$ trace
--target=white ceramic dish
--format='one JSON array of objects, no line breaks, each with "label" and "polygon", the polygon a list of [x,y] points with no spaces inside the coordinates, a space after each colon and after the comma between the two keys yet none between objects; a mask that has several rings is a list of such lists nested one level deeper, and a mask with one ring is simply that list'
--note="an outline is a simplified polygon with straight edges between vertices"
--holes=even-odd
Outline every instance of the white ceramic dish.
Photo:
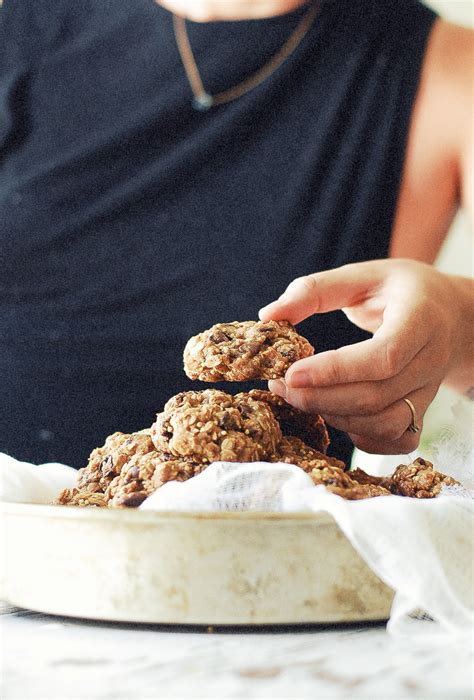
[{"label": "white ceramic dish", "polygon": [[11,604],[53,614],[105,620],[151,623],[223,625],[354,622],[388,619],[393,593],[367,566],[343,534],[331,516],[324,514],[222,513],[158,513],[135,510],[120,510],[20,504],[0,504],[1,548],[0,595]]}]

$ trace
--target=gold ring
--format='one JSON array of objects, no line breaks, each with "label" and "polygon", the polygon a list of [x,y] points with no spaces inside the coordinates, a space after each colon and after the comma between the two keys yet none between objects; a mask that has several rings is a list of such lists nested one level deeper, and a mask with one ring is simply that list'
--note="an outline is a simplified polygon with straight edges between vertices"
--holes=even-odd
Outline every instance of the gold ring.
[{"label": "gold ring", "polygon": [[420,430],[420,428],[417,423],[416,412],[415,408],[413,404],[409,399],[405,398],[403,398],[403,400],[408,406],[411,412],[412,420],[412,421],[408,427],[407,430],[414,433],[418,433]]}]

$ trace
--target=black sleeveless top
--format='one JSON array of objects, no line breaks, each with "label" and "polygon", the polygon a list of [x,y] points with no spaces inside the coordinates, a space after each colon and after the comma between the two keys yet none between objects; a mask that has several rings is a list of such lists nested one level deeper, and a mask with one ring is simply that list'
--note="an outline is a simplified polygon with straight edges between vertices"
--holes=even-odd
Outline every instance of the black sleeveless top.
[{"label": "black sleeveless top", "polygon": [[[58,460],[81,467],[90,450],[116,429],[127,432],[149,426],[167,398],[181,390],[206,386],[188,382],[182,370],[182,351],[187,338],[217,322],[256,319],[259,307],[276,298],[296,276],[387,255],[411,113],[427,39],[435,14],[415,0],[340,0],[323,3],[310,31],[287,61],[258,87],[231,103],[202,112],[196,111],[174,38],[171,14],[151,0],[6,0],[0,14],[0,328],[1,414],[0,449],[26,461]],[[257,70],[279,50],[308,8],[287,15],[263,20],[187,24],[192,47],[207,91],[214,94],[237,84]],[[365,336],[339,312],[312,317],[298,327],[321,351],[361,340]],[[351,446],[346,436],[334,435],[331,453],[348,460]],[[226,385],[232,393],[244,387]]]}]

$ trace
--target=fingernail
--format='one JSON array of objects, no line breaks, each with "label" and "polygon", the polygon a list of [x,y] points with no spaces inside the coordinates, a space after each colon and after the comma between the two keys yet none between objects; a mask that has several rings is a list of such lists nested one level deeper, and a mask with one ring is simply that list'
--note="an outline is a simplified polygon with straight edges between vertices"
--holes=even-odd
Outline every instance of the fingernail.
[{"label": "fingernail", "polygon": [[287,379],[287,383],[294,388],[302,388],[312,386],[312,382],[311,377],[308,371],[304,370],[299,370],[291,373],[290,374]]},{"label": "fingernail", "polygon": [[271,315],[271,314],[274,309],[278,305],[278,301],[275,301],[261,308],[258,313],[260,319],[262,319],[262,316],[266,316]]},{"label": "fingernail", "polygon": [[278,299],[263,307],[259,311],[259,319],[263,315],[267,317],[271,316],[272,313],[282,305],[290,301],[289,297],[285,291]]},{"label": "fingernail", "polygon": [[286,385],[284,381],[279,379],[277,380],[270,380],[268,384],[269,389],[272,393],[276,394],[282,398],[286,398]]}]

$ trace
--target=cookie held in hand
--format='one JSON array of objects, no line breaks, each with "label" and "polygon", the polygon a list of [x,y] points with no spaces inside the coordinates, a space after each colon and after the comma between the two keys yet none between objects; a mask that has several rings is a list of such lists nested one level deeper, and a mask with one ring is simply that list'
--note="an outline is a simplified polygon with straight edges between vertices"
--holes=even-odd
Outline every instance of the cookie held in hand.
[{"label": "cookie held in hand", "polygon": [[295,361],[314,355],[314,348],[306,339],[299,335],[288,321],[246,321],[240,322],[220,323],[191,338],[186,345],[184,352],[184,369],[189,378],[208,382],[227,381],[242,381],[255,379],[268,380],[284,377],[286,371]]}]

